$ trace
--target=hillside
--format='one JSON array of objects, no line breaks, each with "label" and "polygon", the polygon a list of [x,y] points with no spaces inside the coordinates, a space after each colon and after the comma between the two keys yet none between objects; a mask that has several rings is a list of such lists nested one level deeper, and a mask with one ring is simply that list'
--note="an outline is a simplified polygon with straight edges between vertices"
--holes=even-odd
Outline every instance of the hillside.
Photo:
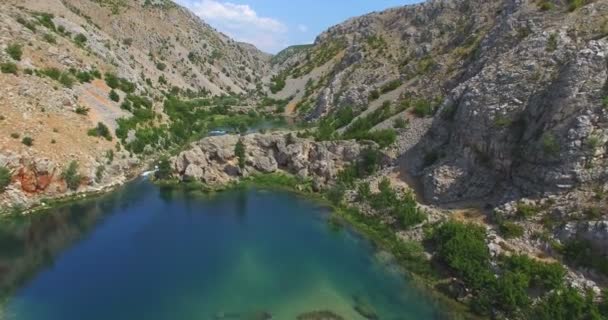
[{"label": "hillside", "polygon": [[[314,120],[335,116],[341,110],[352,108],[355,121],[366,117],[390,103],[390,110],[372,124],[373,130],[394,127],[398,118],[409,123],[409,130],[398,124],[398,150],[408,171],[424,180],[424,197],[429,201],[445,203],[475,200],[505,194],[505,189],[523,195],[532,195],[573,189],[581,185],[605,180],[604,168],[606,73],[605,58],[608,32],[607,1],[595,1],[574,8],[566,1],[471,1],[428,1],[422,4],[402,7],[351,19],[326,31],[317,38],[313,47],[303,49],[284,58],[274,79],[278,89],[275,98],[288,99],[298,117]],[[339,133],[349,128],[349,123],[342,123]]]},{"label": "hillside", "polygon": [[[189,11],[169,1],[142,1],[37,0],[33,1],[3,1],[0,5],[0,61],[2,65],[0,76],[0,166],[9,168],[13,183],[0,196],[3,207],[28,206],[43,197],[55,197],[71,191],[93,190],[124,181],[131,174],[141,171],[154,152],[180,143],[171,133],[163,134],[160,127],[168,128],[179,122],[174,115],[167,115],[164,100],[166,94],[203,97],[233,96],[231,104],[248,104],[249,98],[261,85],[260,80],[270,67],[270,57],[248,44],[239,43],[214,30]],[[73,160],[79,167],[71,174],[76,181],[69,187],[62,177]],[[207,104],[217,105],[219,98]]]}]

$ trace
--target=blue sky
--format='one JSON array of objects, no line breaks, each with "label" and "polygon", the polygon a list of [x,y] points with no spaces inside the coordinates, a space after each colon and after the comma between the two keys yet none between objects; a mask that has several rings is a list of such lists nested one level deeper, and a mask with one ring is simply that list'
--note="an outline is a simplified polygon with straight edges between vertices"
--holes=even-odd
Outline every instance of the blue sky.
[{"label": "blue sky", "polygon": [[419,0],[279,0],[173,0],[190,9],[208,23],[219,30],[238,40],[252,43],[265,52],[275,53],[290,45],[298,44],[311,43],[318,34],[330,27],[352,17],[375,11],[379,11],[387,8],[420,2]]}]

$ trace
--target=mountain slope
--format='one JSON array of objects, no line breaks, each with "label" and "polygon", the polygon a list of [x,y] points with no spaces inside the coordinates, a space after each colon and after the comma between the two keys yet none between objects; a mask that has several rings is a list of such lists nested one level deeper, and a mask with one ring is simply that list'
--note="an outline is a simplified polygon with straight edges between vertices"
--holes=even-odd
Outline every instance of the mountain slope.
[{"label": "mountain slope", "polygon": [[524,195],[573,189],[583,182],[604,181],[604,111],[602,99],[606,96],[606,36],[608,32],[607,1],[596,1],[574,8],[564,1],[552,1],[550,7],[536,2],[459,0],[455,1],[428,1],[422,4],[402,7],[351,19],[326,31],[317,38],[313,47],[294,54],[280,65],[277,79],[284,80],[285,86],[274,96],[291,99],[300,117],[314,120],[332,115],[342,108],[353,108],[358,120],[381,108],[388,99],[392,104],[392,111],[374,129],[395,127],[395,119],[409,120],[410,130],[399,129],[397,154],[407,159],[401,163],[412,174],[423,177],[425,198],[434,202],[452,202],[478,199],[502,193],[506,187]]},{"label": "mountain slope", "polygon": [[[4,208],[17,204],[28,206],[42,197],[54,197],[68,193],[70,189],[93,190],[124,181],[130,173],[139,171],[154,150],[159,151],[162,140],[145,142],[163,126],[171,125],[174,120],[163,112],[164,96],[170,92],[184,96],[237,95],[245,99],[261,86],[261,79],[270,69],[270,56],[247,44],[237,42],[214,30],[189,11],[167,0],[141,1],[72,0],[14,1],[0,2],[0,61],[4,69],[0,76],[1,107],[0,134],[0,166],[9,168],[12,182],[0,196]],[[63,175],[72,160],[79,164],[74,175],[82,186],[68,186]],[[123,136],[117,137],[115,129],[121,129]],[[121,118],[136,120],[119,123]]]}]

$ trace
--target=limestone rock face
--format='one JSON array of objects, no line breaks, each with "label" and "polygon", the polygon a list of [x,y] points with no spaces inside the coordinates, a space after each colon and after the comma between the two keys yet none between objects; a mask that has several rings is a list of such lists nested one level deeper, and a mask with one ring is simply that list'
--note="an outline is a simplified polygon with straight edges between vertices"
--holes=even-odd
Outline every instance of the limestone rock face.
[{"label": "limestone rock face", "polygon": [[[252,134],[240,137],[235,135],[208,137],[192,144],[190,149],[182,152],[171,160],[177,176],[183,180],[196,180],[212,185],[222,185],[236,180],[240,177],[255,174],[285,172],[300,176],[313,178],[318,188],[322,187],[332,183],[341,169],[345,166],[354,162],[360,157],[362,151],[370,146],[352,141],[342,141],[320,142],[297,138],[288,133],[278,133],[266,134]],[[239,169],[238,158],[235,153],[235,147],[239,140],[244,144],[246,152],[245,167]]]}]

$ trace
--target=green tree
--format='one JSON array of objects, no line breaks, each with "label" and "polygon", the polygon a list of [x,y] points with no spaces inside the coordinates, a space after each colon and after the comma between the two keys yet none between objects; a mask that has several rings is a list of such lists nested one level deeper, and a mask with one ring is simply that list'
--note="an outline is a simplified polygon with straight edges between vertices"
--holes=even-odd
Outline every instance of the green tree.
[{"label": "green tree", "polygon": [[483,227],[472,224],[466,224],[450,221],[439,227],[434,234],[433,240],[437,248],[438,257],[448,266],[454,270],[467,284],[474,288],[480,289],[493,278],[489,265],[490,257],[490,253],[486,244],[486,233]]},{"label": "green tree", "polygon": [[24,137],[21,142],[23,142],[21,143],[27,146],[30,147],[33,145],[33,141],[35,141],[30,137]]},{"label": "green tree", "polygon": [[245,169],[246,159],[246,148],[242,140],[240,140],[236,143],[235,148],[235,155],[237,156],[238,160],[238,164],[241,169]]},{"label": "green tree", "polygon": [[9,169],[3,166],[0,166],[0,193],[4,192],[6,188],[10,184],[11,180],[11,173]]},{"label": "green tree", "polygon": [[171,177],[173,171],[169,159],[166,157],[162,157],[164,158],[161,158],[158,164],[158,169],[155,174],[156,179],[167,179]]},{"label": "green tree", "polygon": [[109,97],[112,101],[117,102],[121,101],[120,100],[120,97],[116,91],[112,90],[109,93]]},{"label": "green tree", "polygon": [[81,179],[82,181],[82,177],[78,172],[79,166],[78,162],[74,160],[74,161],[70,162],[70,163],[67,168],[63,171],[61,176],[65,181],[67,185],[70,190],[76,191],[80,185]]}]

